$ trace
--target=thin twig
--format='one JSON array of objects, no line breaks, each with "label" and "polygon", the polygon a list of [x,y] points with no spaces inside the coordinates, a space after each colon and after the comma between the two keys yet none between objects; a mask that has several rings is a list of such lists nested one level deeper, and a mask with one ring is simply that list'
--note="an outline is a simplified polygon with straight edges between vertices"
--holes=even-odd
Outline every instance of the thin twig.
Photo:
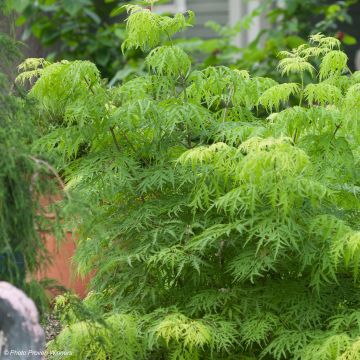
[{"label": "thin twig", "polygon": [[[121,130],[120,130],[126,141],[129,145],[135,154],[137,154],[137,151],[135,147],[128,137],[125,131]],[[145,165],[149,165],[148,161],[145,159],[141,157],[140,159]]]},{"label": "thin twig", "polygon": [[226,120],[227,113],[229,108],[232,101],[232,98],[234,94],[235,90],[235,89],[233,86],[231,89],[230,87],[228,98],[226,102],[225,100],[225,107],[222,118],[222,119],[223,124]]},{"label": "thin twig", "polygon": [[[114,126],[109,128],[112,135],[113,141],[117,150],[121,153],[121,148],[116,138],[116,136],[114,130]],[[128,168],[131,174],[133,172],[131,168],[127,162],[126,159],[124,162],[125,164]],[[140,195],[140,200],[141,198],[142,203],[145,203],[145,199],[143,195]],[[130,145],[130,146],[132,145],[129,141],[125,133],[124,134],[125,138],[126,138]],[[132,174],[133,176],[135,175],[133,174]],[[133,149],[135,150],[134,147]]]},{"label": "thin twig", "polygon": [[116,138],[116,136],[114,130],[114,126],[109,128],[112,135],[113,141],[118,151],[121,153],[121,149],[119,144]]},{"label": "thin twig", "polygon": [[136,150],[136,149],[132,143],[129,139],[125,131],[121,130],[121,132],[123,135],[125,139],[131,148],[134,151],[135,155],[137,151]]},{"label": "thin twig", "polygon": [[298,129],[296,128],[294,133],[292,141],[293,143],[293,145],[295,145],[297,134]]},{"label": "thin twig", "polygon": [[331,140],[330,142],[333,141],[339,129],[341,128],[342,124],[337,124]]}]

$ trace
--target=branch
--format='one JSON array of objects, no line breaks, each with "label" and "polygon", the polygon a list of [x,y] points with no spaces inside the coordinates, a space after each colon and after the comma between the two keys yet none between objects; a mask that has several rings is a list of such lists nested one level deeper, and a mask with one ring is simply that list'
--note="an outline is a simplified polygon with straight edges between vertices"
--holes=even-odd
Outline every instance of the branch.
[{"label": "branch", "polygon": [[84,75],[84,79],[86,83],[87,84],[89,89],[92,93],[93,94],[95,94],[94,90],[92,88],[91,84],[85,76]]},{"label": "branch", "polygon": [[192,145],[191,134],[189,130],[187,132],[187,145],[189,149],[192,149]]},{"label": "branch", "polygon": [[54,175],[61,187],[66,196],[70,199],[70,195],[69,194],[65,189],[66,185],[65,184],[58,173],[55,169],[54,167],[53,167],[47,162],[41,159],[31,156],[29,156],[30,159],[34,161],[37,165],[42,165],[44,166]]}]

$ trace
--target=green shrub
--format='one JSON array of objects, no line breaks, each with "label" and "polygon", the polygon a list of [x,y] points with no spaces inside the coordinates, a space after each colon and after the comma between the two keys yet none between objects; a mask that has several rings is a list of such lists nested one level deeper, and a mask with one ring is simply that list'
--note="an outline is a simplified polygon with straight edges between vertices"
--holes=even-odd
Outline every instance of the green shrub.
[{"label": "green shrub", "polygon": [[[68,187],[88,204],[86,216],[76,218],[80,240],[76,258],[81,274],[95,272],[92,284],[93,290],[83,304],[85,311],[103,319],[94,323],[76,314],[77,306],[69,306],[64,298],[59,299],[58,307],[71,314],[63,331],[49,348],[74,350],[71,359],[252,359],[359,360],[360,333],[359,312],[359,269],[360,247],[359,214],[360,74],[349,72],[338,40],[318,34],[311,37],[309,44],[281,54],[279,71],[297,79],[292,83],[278,83],[271,78],[251,77],[248,72],[222,66],[193,71],[186,54],[174,45],[161,47],[161,39],[187,25],[187,18],[160,18],[148,10],[131,7],[126,47],[158,47],[146,57],[149,73],[111,89],[105,88],[95,67],[86,61],[50,63],[39,60],[26,62],[21,79],[39,77],[28,95],[38,101],[41,112],[55,122],[57,128],[37,144],[60,156],[59,163],[66,173]],[[311,75],[312,83],[304,82],[304,74]],[[144,38],[141,29],[151,29]]]}]

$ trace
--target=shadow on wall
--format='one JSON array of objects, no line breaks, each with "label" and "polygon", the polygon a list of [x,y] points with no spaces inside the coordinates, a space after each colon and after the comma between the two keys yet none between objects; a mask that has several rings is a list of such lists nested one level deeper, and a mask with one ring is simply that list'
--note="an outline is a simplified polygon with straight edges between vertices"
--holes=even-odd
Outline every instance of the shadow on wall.
[{"label": "shadow on wall", "polygon": [[[47,279],[51,279],[55,280],[57,284],[73,292],[82,298],[86,296],[87,292],[87,287],[91,277],[84,278],[84,279],[77,275],[76,271],[72,263],[72,258],[74,255],[76,248],[75,235],[70,232],[67,232],[65,240],[64,238],[59,246],[54,236],[48,233],[42,233],[41,235],[51,258],[51,263],[39,270],[37,274],[37,280]],[[60,293],[53,289],[50,293],[51,297],[54,297]]]}]

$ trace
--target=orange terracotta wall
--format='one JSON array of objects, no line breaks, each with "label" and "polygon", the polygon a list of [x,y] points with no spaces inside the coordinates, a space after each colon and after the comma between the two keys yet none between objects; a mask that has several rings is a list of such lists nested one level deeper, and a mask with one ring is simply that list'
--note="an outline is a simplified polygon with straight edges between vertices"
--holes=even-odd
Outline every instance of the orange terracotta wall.
[{"label": "orange terracotta wall", "polygon": [[[39,280],[47,278],[53,279],[60,285],[82,297],[86,296],[87,292],[87,288],[90,278],[83,279],[77,275],[75,268],[72,263],[72,258],[75,252],[76,246],[72,233],[68,232],[65,239],[58,245],[54,236],[48,233],[43,233],[42,236],[46,244],[47,249],[51,258],[51,263],[40,270],[37,275],[37,279]],[[52,295],[56,295],[54,292]]]},{"label": "orange terracotta wall", "polygon": [[[58,244],[54,236],[48,232],[41,231],[40,233],[48,251],[50,259],[50,263],[40,269],[36,275],[37,280],[46,279],[53,279],[59,285],[73,292],[83,298],[87,293],[87,287],[91,278],[89,277],[82,279],[77,273],[72,261],[76,248],[75,235],[71,232],[67,232],[65,238]],[[53,204],[59,201],[63,195],[60,187],[58,194],[50,194],[39,199],[41,207],[45,210],[46,217],[49,219],[55,219],[55,214],[49,209],[49,205]],[[51,295],[53,296],[57,295],[60,291],[51,291]]]}]

